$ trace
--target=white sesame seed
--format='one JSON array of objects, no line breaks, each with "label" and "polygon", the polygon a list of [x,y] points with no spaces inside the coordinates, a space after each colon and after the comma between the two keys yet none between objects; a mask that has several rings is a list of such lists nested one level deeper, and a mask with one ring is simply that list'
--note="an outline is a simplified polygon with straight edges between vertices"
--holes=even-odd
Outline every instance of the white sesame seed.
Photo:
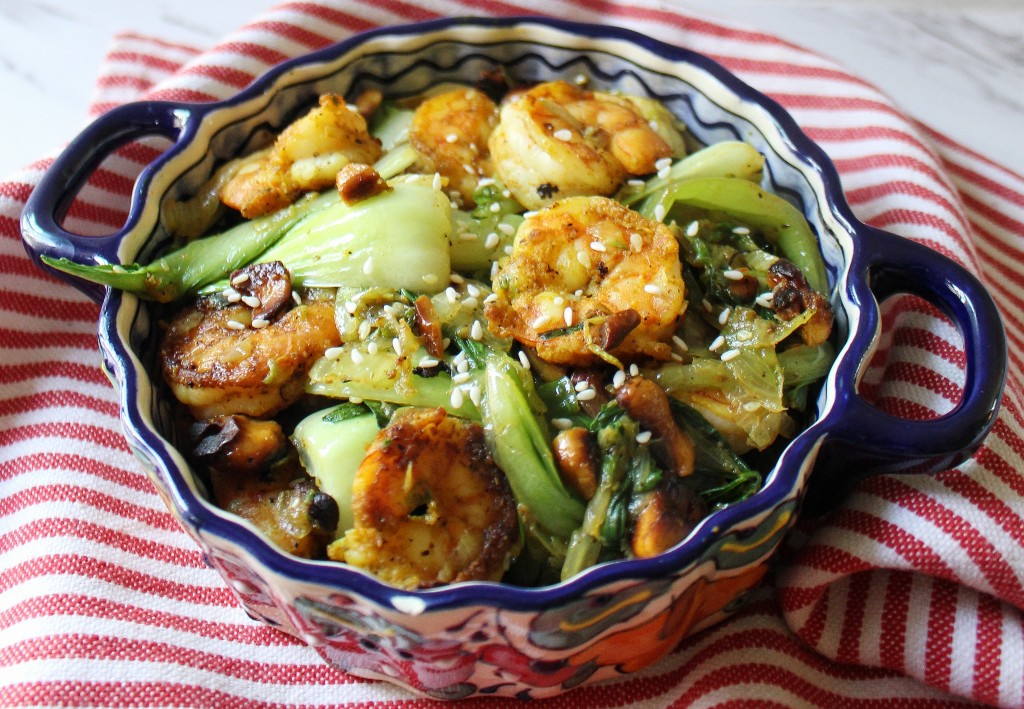
[{"label": "white sesame seed", "polygon": [[670,356],[672,360],[678,362],[682,362],[684,359],[680,354],[673,352],[670,355]]},{"label": "white sesame seed", "polygon": [[520,350],[518,353],[518,358],[521,364],[525,369],[530,370],[530,363],[529,359],[524,351]]},{"label": "white sesame seed", "polygon": [[655,162],[654,166],[657,171],[664,170],[672,166],[672,157],[663,157]]},{"label": "white sesame seed", "polygon": [[539,211],[533,210],[529,211],[527,211],[523,213],[523,217],[526,218],[531,218],[537,215]]},{"label": "white sesame seed", "polygon": [[450,398],[450,402],[453,408],[457,409],[461,408],[464,404],[464,396],[460,388],[455,388],[452,392]]},{"label": "white sesame seed", "polygon": [[579,401],[589,401],[595,399],[597,394],[596,390],[592,388],[588,388],[577,393],[575,398]]},{"label": "white sesame seed", "polygon": [[470,242],[478,240],[479,236],[475,233],[470,231],[463,231],[458,233],[458,239],[461,241]]},{"label": "white sesame seed", "polygon": [[497,213],[501,211],[501,207],[500,203],[496,202],[494,202],[489,206],[489,210],[493,213]]},{"label": "white sesame seed", "polygon": [[478,297],[481,293],[480,288],[476,285],[472,283],[468,283],[466,289],[468,294],[472,297]]},{"label": "white sesame seed", "polygon": [[556,139],[563,141],[568,141],[572,139],[573,135],[571,130],[567,129],[561,129],[554,132],[553,135]]},{"label": "white sesame seed", "polygon": [[663,221],[666,215],[666,209],[664,205],[658,204],[655,208],[654,213],[654,217],[655,221],[659,222]]},{"label": "white sesame seed", "polygon": [[649,442],[652,437],[652,433],[649,431],[642,431],[636,435],[635,439],[637,443],[641,444],[645,444]]},{"label": "white sesame seed", "polygon": [[482,395],[482,391],[480,386],[474,383],[469,389],[469,395],[472,402],[475,406],[479,407],[481,403]]},{"label": "white sesame seed", "polygon": [[479,188],[491,186],[495,184],[495,180],[493,178],[485,177],[478,180],[477,185]]},{"label": "white sesame seed", "polygon": [[721,361],[726,362],[730,361],[736,358],[741,354],[740,350],[736,349],[730,349],[721,354]]},{"label": "white sesame seed", "polygon": [[667,179],[671,173],[670,168],[667,167],[662,169],[657,172],[657,177],[661,179]]},{"label": "white sesame seed", "polygon": [[473,297],[465,297],[461,302],[462,307],[466,309],[471,310],[475,309],[478,305],[478,299]]},{"label": "white sesame seed", "polygon": [[302,300],[300,295],[297,290],[292,290],[291,295],[294,302],[298,305],[302,305]]},{"label": "white sesame seed", "polygon": [[246,295],[241,297],[241,301],[246,305],[252,308],[257,308],[261,306],[261,301],[257,296]]},{"label": "white sesame seed", "polygon": [[702,306],[705,310],[705,311],[709,313],[713,312],[713,307],[711,303],[705,297],[702,301]]},{"label": "white sesame seed", "polygon": [[392,347],[395,352],[400,356],[402,355],[402,346],[400,341],[398,337],[394,337],[392,340]]},{"label": "white sesame seed", "polygon": [[446,298],[450,303],[454,304],[458,299],[458,293],[453,287],[449,286],[444,291]]},{"label": "white sesame seed", "polygon": [[455,143],[458,139],[458,138],[457,134],[453,133],[449,133],[445,138],[446,142],[451,143]]},{"label": "white sesame seed", "polygon": [[493,249],[497,247],[500,243],[500,239],[497,234],[492,232],[487,235],[486,239],[484,244],[486,249]]},{"label": "white sesame seed", "polygon": [[730,317],[732,312],[731,308],[725,308],[719,315],[718,320],[719,324],[724,326],[728,321]]},{"label": "white sesame seed", "polygon": [[468,372],[459,372],[452,376],[452,381],[457,384],[461,384],[469,381],[472,375]]},{"label": "white sesame seed", "polygon": [[554,427],[560,430],[567,430],[573,427],[573,423],[570,419],[564,418],[554,418],[551,422]]},{"label": "white sesame seed", "polygon": [[710,351],[716,351],[725,345],[725,338],[719,334],[712,342],[709,347]]},{"label": "white sesame seed", "polygon": [[689,223],[685,231],[686,236],[691,238],[696,236],[699,232],[700,225],[698,221],[695,220]]},{"label": "white sesame seed", "polygon": [[567,327],[572,326],[574,314],[572,308],[567,306],[563,312],[563,318]]},{"label": "white sesame seed", "polygon": [[438,366],[441,362],[437,359],[429,356],[421,359],[417,366],[421,368],[432,368]]},{"label": "white sesame seed", "polygon": [[644,181],[640,179],[631,179],[627,181],[627,186],[634,188],[640,188],[644,186]]},{"label": "white sesame seed", "polygon": [[465,278],[461,275],[457,273],[453,272],[450,275],[450,282],[454,283],[458,285],[461,285],[465,283]]},{"label": "white sesame seed", "polygon": [[644,285],[644,291],[649,294],[654,295],[660,295],[663,293],[663,289],[659,285],[649,283]]},{"label": "white sesame seed", "polygon": [[367,352],[371,355],[377,354],[379,348],[375,341],[370,341],[367,345]]},{"label": "white sesame seed", "polygon": [[374,264],[372,256],[367,258],[362,267],[362,272],[366,275],[371,275],[374,268]]},{"label": "white sesame seed", "polygon": [[475,319],[471,327],[470,335],[471,339],[478,341],[482,339],[483,335],[483,331],[481,323]]},{"label": "white sesame seed", "polygon": [[360,397],[349,397],[349,402],[357,405],[362,403],[364,398]]},{"label": "white sesame seed", "polygon": [[574,291],[574,296],[577,297],[582,297],[584,293],[582,289],[577,289],[579,290]]},{"label": "white sesame seed", "polygon": [[433,190],[441,190],[443,185],[441,176],[439,173],[435,172],[433,176],[432,185]]},{"label": "white sesame seed", "polygon": [[232,289],[226,296],[226,300],[230,303],[236,303],[240,301],[242,297],[242,294]]},{"label": "white sesame seed", "polygon": [[452,362],[453,365],[457,366],[467,360],[467,356],[464,351],[460,351],[453,357]]},{"label": "white sesame seed", "polygon": [[627,377],[625,371],[621,370],[617,370],[613,376],[612,381],[613,387],[618,388],[622,386],[625,382]]},{"label": "white sesame seed", "polygon": [[580,380],[574,385],[574,389],[576,392],[580,392],[590,388],[589,382],[585,380]]},{"label": "white sesame seed", "polygon": [[761,294],[755,299],[755,303],[760,306],[766,308],[771,308],[773,299],[773,294],[770,292],[766,292]]},{"label": "white sesame seed", "polygon": [[756,411],[761,408],[761,403],[757,401],[750,401],[743,404],[743,409],[747,412],[752,412]]},{"label": "white sesame seed", "polygon": [[235,330],[242,330],[246,328],[245,324],[241,322],[231,319],[226,322],[226,326],[230,329]]},{"label": "white sesame seed", "polygon": [[324,353],[325,357],[330,360],[335,360],[341,355],[343,351],[343,347],[332,347],[327,349]]},{"label": "white sesame seed", "polygon": [[743,280],[744,276],[743,272],[736,269],[727,269],[722,272],[723,277],[729,280],[736,281]]},{"label": "white sesame seed", "polygon": [[589,246],[592,250],[599,252],[606,252],[607,250],[604,244],[598,241],[592,241]]},{"label": "white sesame seed", "polygon": [[639,375],[639,368],[637,364],[634,363],[629,366],[629,374],[634,377]]},{"label": "white sesame seed", "polygon": [[630,233],[630,248],[634,251],[640,251],[643,246],[643,241],[642,236],[638,233]]},{"label": "white sesame seed", "polygon": [[344,306],[347,313],[351,315],[355,315],[358,307],[357,303],[353,301],[349,300],[344,303]]},{"label": "white sesame seed", "polygon": [[497,226],[498,230],[507,235],[515,235],[515,229],[512,225],[504,223],[499,223]]},{"label": "white sesame seed", "polygon": [[550,316],[547,314],[543,314],[534,320],[531,325],[534,330],[538,329],[542,327],[547,324],[550,320]]},{"label": "white sesame seed", "polygon": [[674,343],[680,350],[684,352],[688,351],[688,347],[685,341],[681,337],[677,335],[673,335],[672,339]]},{"label": "white sesame seed", "polygon": [[513,252],[513,250],[512,246],[506,246],[503,248],[503,252],[507,255],[511,256]]},{"label": "white sesame seed", "polygon": [[559,294],[552,299],[552,303],[557,306],[562,306],[565,302],[565,298]]},{"label": "white sesame seed", "polygon": [[372,323],[368,320],[363,320],[360,324],[358,330],[358,335],[359,339],[364,340],[369,336],[372,328]]},{"label": "white sesame seed", "polygon": [[262,318],[254,318],[251,323],[251,326],[255,329],[263,329],[269,326],[270,321]]},{"label": "white sesame seed", "polygon": [[748,235],[751,233],[749,228],[742,226],[738,226],[732,229],[732,233],[739,235]]},{"label": "white sesame seed", "polygon": [[249,273],[241,273],[231,279],[230,284],[231,285],[236,287],[247,282],[249,279]]},{"label": "white sesame seed", "polygon": [[364,359],[362,352],[357,349],[352,349],[350,355],[351,359],[355,364],[359,364],[363,363]]},{"label": "white sesame seed", "polygon": [[422,277],[423,282],[429,285],[434,285],[439,280],[437,274],[424,274]]},{"label": "white sesame seed", "polygon": [[485,297],[483,302],[486,304],[492,303],[497,301],[498,297],[497,293],[491,293]]},{"label": "white sesame seed", "polygon": [[[502,196],[506,198],[506,199],[511,198],[511,191],[507,188],[502,190]],[[524,215],[525,217],[525,212]]]}]

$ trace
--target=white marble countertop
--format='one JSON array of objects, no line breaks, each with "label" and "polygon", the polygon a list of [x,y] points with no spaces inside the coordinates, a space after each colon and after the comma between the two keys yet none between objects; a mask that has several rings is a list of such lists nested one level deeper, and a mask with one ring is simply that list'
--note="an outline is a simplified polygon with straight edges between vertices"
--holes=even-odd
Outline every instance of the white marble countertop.
[{"label": "white marble countertop", "polygon": [[[831,58],[887,93],[906,113],[1017,172],[1024,172],[1024,5],[1022,0],[703,0],[674,2],[675,7],[716,20],[769,32]],[[94,79],[114,33],[131,30],[205,48],[273,3],[269,0],[151,0],[127,5],[117,0],[0,0],[0,94],[4,98],[0,121],[0,136],[19,136],[0,149],[0,175],[5,175],[66,142],[84,126]]]}]

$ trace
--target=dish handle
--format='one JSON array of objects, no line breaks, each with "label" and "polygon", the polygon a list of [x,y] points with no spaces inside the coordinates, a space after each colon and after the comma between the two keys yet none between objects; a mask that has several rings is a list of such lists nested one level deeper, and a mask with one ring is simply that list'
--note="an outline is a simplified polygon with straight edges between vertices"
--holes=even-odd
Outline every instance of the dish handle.
[{"label": "dish handle", "polygon": [[[962,400],[950,412],[932,419],[914,420],[891,415],[871,405],[853,388],[837,393],[836,405],[830,413],[829,443],[815,468],[809,498],[811,506],[823,507],[822,501],[843,496],[857,480],[870,475],[895,472],[932,473],[958,465],[975,452],[995,423],[1005,382],[1007,363],[1007,346],[1002,321],[994,301],[980,281],[963,266],[928,247],[899,236],[866,226],[859,234],[861,239],[851,274],[863,274],[869,291],[861,297],[864,336],[874,337],[881,323],[879,303],[892,295],[911,294],[922,298],[942,310],[958,329],[963,340],[966,366]],[[865,361],[842,362],[850,371],[836,373],[844,381],[856,381]]]},{"label": "dish handle", "polygon": [[83,264],[116,263],[120,241],[137,226],[141,214],[141,206],[151,170],[147,167],[140,173],[133,187],[128,217],[124,225],[111,235],[87,236],[66,231],[61,224],[72,202],[98,166],[118,148],[130,141],[146,137],[163,136],[176,143],[192,121],[194,109],[179,103],[148,101],[126,104],[115,108],[97,118],[55,159],[27,200],[21,219],[21,230],[26,249],[33,260],[42,268],[68,282],[97,302],[102,301],[106,288],[50,269],[41,261],[41,256],[64,258]]}]

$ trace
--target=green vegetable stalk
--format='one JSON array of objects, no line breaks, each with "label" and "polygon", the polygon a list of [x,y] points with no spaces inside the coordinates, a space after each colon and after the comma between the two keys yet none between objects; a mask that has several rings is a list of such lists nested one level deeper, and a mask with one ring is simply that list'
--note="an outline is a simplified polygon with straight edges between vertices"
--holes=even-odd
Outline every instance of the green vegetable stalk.
[{"label": "green vegetable stalk", "polygon": [[613,500],[623,482],[636,447],[635,437],[639,427],[628,417],[622,416],[613,425],[607,426],[598,431],[597,444],[602,453],[600,475],[596,492],[588,502],[581,527],[573,531],[560,577],[564,580],[597,563],[603,548],[603,532]]},{"label": "green vegetable stalk", "polygon": [[170,302],[195,293],[205,286],[223,279],[234,270],[254,261],[259,255],[283,237],[288,230],[308,214],[340,199],[337,193],[328,192],[323,195],[305,198],[275,213],[246,221],[219,234],[199,239],[146,265],[84,265],[65,259],[42,258],[47,265],[71,275],[160,302]]},{"label": "green vegetable stalk", "polygon": [[820,254],[818,241],[803,215],[797,208],[782,198],[764,190],[761,186],[747,180],[718,177],[709,177],[681,181],[646,199],[637,211],[651,219],[660,205],[667,213],[677,204],[726,216],[761,231],[770,244],[802,271],[812,288],[822,293],[828,293],[828,277]]},{"label": "green vegetable stalk", "polygon": [[514,374],[517,366],[506,356],[473,341],[464,341],[464,350],[476,367],[482,368],[483,392],[480,409],[485,431],[499,467],[505,472],[520,507],[529,518],[527,529],[549,535],[558,540],[566,541],[583,520],[584,506],[566,490],[558,474],[549,443],[528,402],[521,379]]}]

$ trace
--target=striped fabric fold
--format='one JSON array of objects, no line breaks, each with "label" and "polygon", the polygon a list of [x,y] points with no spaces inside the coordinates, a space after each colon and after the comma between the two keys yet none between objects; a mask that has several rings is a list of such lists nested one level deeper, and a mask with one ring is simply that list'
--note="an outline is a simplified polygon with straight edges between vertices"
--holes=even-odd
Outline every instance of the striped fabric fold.
[{"label": "striped fabric fold", "polygon": [[[207,101],[230,96],[276,63],[373,27],[445,16],[537,14],[617,24],[707,54],[785,106],[835,161],[853,209],[863,221],[934,248],[979,275],[999,304],[1008,334],[1010,371],[996,427],[971,461],[934,476],[880,476],[863,481],[830,517],[800,523],[769,580],[735,618],[686,640],[664,660],[634,676],[546,700],[551,707],[776,706],[1024,706],[1024,336],[1024,177],[907,118],[879,90],[829,61],[772,36],[683,14],[653,0],[585,2],[581,0],[371,0],[361,3],[319,0],[282,3],[204,50],[131,33],[118,36],[98,73],[90,116],[138,98]],[[115,393],[101,371],[96,338],[97,306],[31,265],[20,242],[19,211],[53,157],[44,157],[0,183],[0,484],[0,704],[7,706],[434,706],[432,702],[389,685],[361,680],[329,668],[312,649],[248,617],[163,505],[122,438]],[[883,304],[883,338],[861,385],[862,395],[887,412],[913,419],[939,416],[956,406],[965,378],[964,354],[957,331],[934,307],[903,295]],[[109,233],[122,224],[135,175],[161,148],[151,144],[120,149],[94,175],[69,212],[69,228],[82,233]]]}]

